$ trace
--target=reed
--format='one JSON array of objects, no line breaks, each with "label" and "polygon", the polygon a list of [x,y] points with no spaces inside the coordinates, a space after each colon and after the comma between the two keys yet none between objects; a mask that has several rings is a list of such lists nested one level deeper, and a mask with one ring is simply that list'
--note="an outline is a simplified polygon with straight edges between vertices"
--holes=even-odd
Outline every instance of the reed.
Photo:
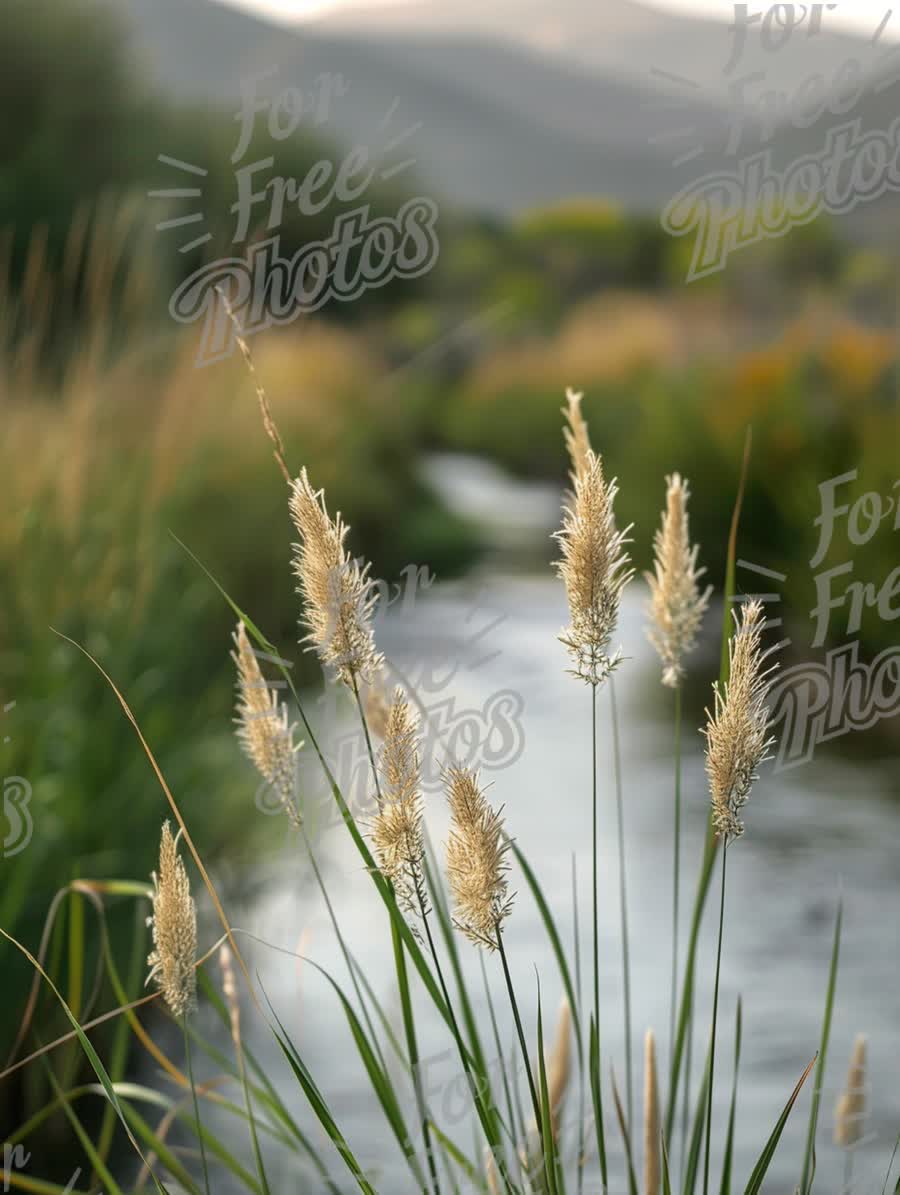
[{"label": "reed", "polygon": [[[384,698],[386,666],[375,642],[369,567],[349,555],[349,528],[302,471],[290,485],[289,510],[299,537],[293,556],[306,648],[315,651],[327,676],[358,712],[375,788],[374,815],[361,829],[330,767],[314,721],[285,661],[240,605],[222,591],[237,620],[232,656],[237,676],[236,728],[239,745],[289,814],[306,846],[352,985],[308,959],[344,1020],[376,1108],[417,1192],[484,1191],[506,1195],[559,1195],[592,1182],[579,1107],[577,1149],[570,1149],[566,1112],[576,1050],[580,1076],[590,1081],[601,1188],[637,1192],[635,1133],[613,1080],[611,1089],[624,1140],[625,1172],[610,1174],[601,1111],[607,1080],[600,1066],[596,702],[598,689],[626,662],[614,643],[619,601],[633,571],[613,511],[616,488],[590,444],[577,393],[569,391],[565,416],[573,486],[558,539],[571,623],[562,635],[574,674],[589,686],[592,700],[593,968],[591,997],[582,999],[577,940],[574,985],[567,951],[537,872],[505,830],[503,806],[491,803],[476,771],[453,760],[444,770],[450,821],[443,875],[429,850],[428,811],[421,790],[421,727],[412,712],[416,694],[400,689]],[[327,1091],[273,1005],[262,1006],[227,915],[138,722],[115,690],[182,828],[175,837],[166,821],[151,893],[149,977],[158,989],[145,1001],[159,1000],[183,1026],[186,1076],[137,1020],[134,999],[122,983],[105,935],[105,899],[149,899],[146,884],[78,882],[97,912],[102,958],[119,1005],[93,1021],[78,1017],[52,980],[49,944],[39,959],[3,932],[53,993],[73,1032],[8,1065],[0,1078],[77,1040],[158,1195],[177,1187],[195,1195],[200,1189],[187,1156],[166,1141],[176,1119],[198,1143],[205,1191],[226,1187],[270,1195],[268,1155],[289,1160],[301,1188],[341,1195],[335,1166],[365,1195],[398,1195],[397,1180],[370,1173],[343,1127]],[[762,605],[749,601],[734,617],[726,679],[716,686],[704,733],[711,816],[722,845],[721,893],[708,1060],[682,1185],[672,1181],[663,1131],[654,1034],[644,1038],[642,1187],[645,1195],[693,1192],[702,1154],[704,1195],[709,1191],[716,1039],[728,848],[744,832],[742,813],[771,744],[766,696],[773,667],[762,642]],[[297,718],[317,760],[391,937],[402,1033],[380,1001],[377,976],[367,976],[345,942],[325,876],[308,841],[294,773]],[[675,473],[669,477],[651,587],[652,633],[662,661],[664,684],[678,691],[708,601],[687,526],[688,485]],[[542,994],[558,977],[539,974],[535,1041],[527,1031],[512,973],[530,959],[515,927],[513,879],[519,873],[534,897],[564,995],[553,1046],[544,1050]],[[455,1048],[475,1124],[475,1147],[462,1146],[422,1082],[419,1021],[427,1014]],[[458,951],[463,938],[499,962],[518,1051],[512,1061],[504,1049],[487,966],[482,971],[507,1108],[496,1105],[477,1010]],[[176,1095],[111,1078],[84,1031],[118,1015],[177,1086]],[[858,1039],[838,1114],[836,1138],[849,1156],[859,1143],[865,1111],[865,1044]],[[303,1100],[298,1109],[253,1051],[241,1017],[240,978],[252,996],[252,1014],[273,1038]],[[183,831],[226,933],[201,953],[188,872],[177,848]],[[43,1120],[62,1109],[110,1192],[122,1190],[72,1107],[89,1091],[62,1089],[57,1080]],[[809,1066],[788,1099],[747,1180],[746,1195],[758,1195]],[[223,1027],[230,1054],[188,1022],[199,993]],[[741,1029],[739,1004],[734,1082],[721,1191],[730,1191]],[[215,1078],[195,1083],[192,1052],[197,1044],[215,1064]],[[236,1123],[247,1130],[255,1168],[244,1165],[229,1131]],[[260,663],[269,659],[291,697],[280,702]],[[201,1102],[227,1119],[227,1128],[215,1131],[201,1123]],[[73,916],[69,957],[77,957],[84,921]],[[13,1144],[28,1137],[38,1121],[33,1117],[9,1136]],[[630,1072],[630,1014],[626,982],[626,1072]],[[222,994],[203,967],[218,958]],[[405,1110],[411,1084],[417,1124],[410,1128]],[[680,1094],[673,1064],[669,1113]],[[162,1114],[155,1126],[143,1118],[141,1105]],[[619,817],[620,875],[624,881],[623,823]],[[27,1190],[16,1173],[3,1172],[8,1185]],[[265,403],[273,443],[284,446]],[[181,1094],[192,1099],[194,1117],[183,1115]],[[701,890],[715,850],[701,861]],[[531,1124],[521,1111],[523,1078]],[[692,1023],[692,1003],[684,1000],[682,1016]],[[693,978],[693,942],[684,983]],[[834,991],[836,949],[827,991]],[[622,938],[628,934],[622,891]],[[677,973],[677,915],[673,947]]]}]

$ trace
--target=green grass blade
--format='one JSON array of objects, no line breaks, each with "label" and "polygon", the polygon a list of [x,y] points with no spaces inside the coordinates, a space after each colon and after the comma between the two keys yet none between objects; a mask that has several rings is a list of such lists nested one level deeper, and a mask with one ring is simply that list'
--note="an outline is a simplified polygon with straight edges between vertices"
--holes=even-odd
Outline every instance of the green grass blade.
[{"label": "green grass blade", "polygon": [[626,1119],[619,1094],[614,1073],[612,1073],[612,1087],[615,1109],[624,1147],[627,1166],[630,1195],[639,1195],[633,1161],[632,1147]]},{"label": "green grass blade", "polygon": [[755,1166],[743,1195],[759,1195],[763,1180],[773,1157],[787,1120],[805,1081],[816,1062],[815,1056],[810,1062],[799,1080],[787,1102]]},{"label": "green grass blade", "polygon": [[[900,1134],[898,1134],[891,1155],[883,1186],[881,1195],[885,1195],[890,1178],[890,1176],[898,1150],[900,1147]],[[895,1194],[900,1188],[900,1176],[898,1176],[898,1183],[895,1189]]]},{"label": "green grass blade", "polygon": [[722,1195],[730,1195],[737,1099],[739,1070],[742,1038],[742,1002],[739,996],[737,1004],[735,1035],[734,1068],[730,1108],[723,1164],[723,1170],[720,1191]]},{"label": "green grass blade", "polygon": [[710,1075],[710,1052],[708,1048],[703,1077],[697,1099],[685,1170],[682,1195],[693,1195],[696,1183],[704,1137],[706,1105]]},{"label": "green grass blade", "polygon": [[596,1138],[604,1193],[608,1190],[607,1163],[603,1117],[602,1092],[602,1084],[600,1072],[600,1060],[599,1039],[596,1022],[591,1012],[589,1030],[589,1083],[591,1095]]},{"label": "green grass blade", "polygon": [[582,1051],[582,1033],[579,1012],[579,1004],[561,940],[554,918],[536,876],[527,859],[516,843],[512,841],[511,849],[522,871],[536,904],[555,957],[561,980],[568,998],[573,1019],[573,1025],[580,1055]]},{"label": "green grass blade", "polygon": [[542,1146],[544,1170],[550,1195],[560,1195],[560,1181],[561,1177],[551,1110],[546,1070],[543,1029],[541,994],[538,986],[537,1005],[537,1039],[539,1094],[541,1118],[540,1127]]},{"label": "green grass blade", "polygon": [[810,1195],[813,1186],[814,1170],[815,1142],[827,1054],[829,1044],[839,959],[843,909],[843,901],[839,900],[836,916],[820,1042],[813,1090],[800,1189],[802,1195]]},{"label": "green grass blade", "polygon": [[107,1186],[110,1195],[124,1195],[100,1156],[69,1101],[64,1096],[61,1088],[53,1072],[46,1059],[42,1059],[47,1078],[57,1100],[61,1102],[63,1110],[95,1172]]},{"label": "green grass blade", "polygon": [[[15,939],[0,927],[0,935],[22,953],[45,980],[62,1007],[85,1053],[111,1104],[115,1109],[118,1116],[134,1149],[146,1166],[146,1160],[127,1122],[110,1078],[99,1057],[56,986],[31,953]],[[169,1195],[165,1188],[148,1166],[158,1192],[162,1195]]]},{"label": "green grass blade", "polygon": [[429,1121],[426,1110],[422,1082],[416,1032],[403,945],[398,934],[392,925],[392,942],[401,1003],[402,1016],[409,1054],[414,1092],[432,1188],[435,1195],[439,1195],[440,1186],[436,1168],[436,1160],[431,1140]]},{"label": "green grass blade", "polygon": [[662,1173],[663,1195],[672,1195],[672,1191],[668,1155],[668,1151],[666,1146],[664,1133],[660,1133],[660,1143],[662,1163]]},{"label": "green grass blade", "polygon": [[338,983],[318,964],[307,958],[305,961],[321,974],[329,983],[341,1002],[358,1053],[387,1120],[415,1179],[423,1190],[428,1189],[395,1092],[389,1078],[381,1066],[362,1025],[352,1006]]},{"label": "green grass blade", "polygon": [[300,1084],[313,1111],[325,1132],[334,1145],[361,1191],[366,1195],[378,1195],[371,1186],[351,1149],[330,1113],[328,1106],[306,1066],[266,996],[267,1001],[278,1028],[270,1027],[295,1076]]}]

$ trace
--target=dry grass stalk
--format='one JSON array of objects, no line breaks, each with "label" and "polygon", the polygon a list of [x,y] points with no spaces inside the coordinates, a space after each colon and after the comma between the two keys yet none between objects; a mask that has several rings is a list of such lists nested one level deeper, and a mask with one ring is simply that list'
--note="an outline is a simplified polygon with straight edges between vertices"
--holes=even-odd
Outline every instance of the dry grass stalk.
[{"label": "dry grass stalk", "polygon": [[293,823],[299,826],[300,819],[295,799],[295,754],[303,744],[294,742],[294,726],[289,723],[286,705],[280,704],[274,690],[270,689],[262,673],[257,656],[251,645],[242,621],[233,635],[235,649],[231,654],[237,670],[238,697],[235,720],[238,739],[245,753],[274,792]]},{"label": "dry grass stalk", "polygon": [[661,657],[663,668],[662,684],[676,688],[683,674],[683,659],[694,647],[698,631],[712,591],[710,586],[701,594],[698,582],[706,569],[697,567],[698,545],[690,545],[688,510],[689,489],[686,481],[676,472],[667,478],[666,508],[655,536],[655,572],[645,574],[651,593],[649,609],[651,620],[648,636]]},{"label": "dry grass stalk", "polygon": [[391,882],[400,905],[413,915],[425,915],[429,909],[423,862],[424,846],[422,822],[423,818],[416,720],[402,691],[398,687],[388,712],[379,768],[382,777],[380,797],[371,832],[376,858],[382,872]]},{"label": "dry grass stalk", "polygon": [[744,827],[739,815],[748,798],[760,764],[768,757],[768,750],[774,740],[767,736],[769,725],[769,711],[765,703],[770,676],[777,666],[763,667],[768,653],[762,649],[763,605],[755,600],[744,604],[740,618],[734,611],[735,631],[729,643],[730,671],[729,679],[722,689],[714,682],[714,712],[707,711],[707,725],[704,731],[707,740],[706,767],[710,785],[713,815],[718,831],[728,839],[740,838]]},{"label": "dry grass stalk", "polygon": [[609,644],[617,622],[622,590],[633,575],[627,552],[623,550],[630,527],[622,531],[616,529],[613,506],[617,490],[615,480],[606,483],[600,457],[587,448],[584,471],[574,478],[575,494],[564,508],[562,529],[555,536],[562,548],[562,559],[555,564],[567,590],[571,623],[559,638],[569,651],[574,663],[572,674],[595,686],[605,680],[621,661],[621,651],[610,654]]},{"label": "dry grass stalk", "polygon": [[182,1017],[192,1010],[196,1003],[196,982],[195,969],[197,949],[196,911],[186,870],[177,848],[177,839],[172,836],[170,826],[167,820],[162,828],[158,874],[153,872],[152,916],[148,919],[154,948],[147,960],[150,970],[146,982],[154,980],[162,993],[164,1000],[175,1017]]},{"label": "dry grass stalk", "polygon": [[291,486],[291,477],[284,458],[284,446],[278,429],[272,416],[266,393],[257,373],[247,341],[240,323],[223,289],[217,286],[216,291],[233,327],[235,339],[252,379],[256,393],[264,428],[273,445],[273,454],[286,483]]},{"label": "dry grass stalk", "polygon": [[571,464],[570,476],[573,483],[584,473],[591,448],[588,428],[581,411],[581,402],[584,394],[567,387],[566,392],[567,407],[561,409],[568,425],[564,428],[564,438]]},{"label": "dry grass stalk", "polygon": [[644,1195],[658,1195],[660,1180],[660,1125],[659,1102],[655,1051],[655,1038],[652,1030],[648,1030],[645,1039],[644,1115]]},{"label": "dry grass stalk", "polygon": [[503,835],[502,810],[493,810],[487,801],[474,771],[453,765],[447,771],[448,794],[451,816],[450,836],[447,846],[447,871],[455,906],[454,923],[473,943],[495,951],[503,922],[511,912],[513,899],[508,890],[506,855],[510,845]]},{"label": "dry grass stalk", "polygon": [[344,543],[349,530],[338,513],[333,521],[328,515],[322,491],[313,491],[305,467],[293,484],[290,499],[290,512],[302,541],[294,547],[293,564],[304,606],[303,622],[308,632],[305,639],[318,653],[323,665],[335,667],[339,678],[351,688],[371,682],[383,660],[375,646],[372,618],[376,596],[367,565],[363,567],[349,556]]},{"label": "dry grass stalk", "polygon": [[866,1112],[866,1037],[860,1034],[856,1036],[849,1066],[846,1086],[838,1102],[835,1114],[834,1140],[837,1145],[849,1149],[860,1141],[863,1135]]}]

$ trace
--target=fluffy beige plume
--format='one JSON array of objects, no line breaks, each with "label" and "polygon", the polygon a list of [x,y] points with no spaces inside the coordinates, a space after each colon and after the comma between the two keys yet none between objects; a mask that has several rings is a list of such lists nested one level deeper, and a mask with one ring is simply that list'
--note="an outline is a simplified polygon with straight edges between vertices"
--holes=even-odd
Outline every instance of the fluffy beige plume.
[{"label": "fluffy beige plume", "polygon": [[573,483],[584,473],[591,446],[587,425],[582,415],[581,404],[584,394],[567,387],[566,392],[567,407],[561,409],[567,424],[564,430],[564,438],[571,464],[570,476]]},{"label": "fluffy beige plume", "polygon": [[392,882],[398,900],[407,911],[415,915],[422,915],[429,910],[423,863],[424,849],[417,730],[417,724],[402,690],[398,688],[388,711],[379,765],[382,780],[380,798],[371,831],[376,858],[382,873]]},{"label": "fluffy beige plume", "polygon": [[513,899],[508,890],[506,855],[510,845],[503,835],[502,811],[492,809],[479,786],[476,774],[471,769],[452,766],[447,770],[448,795],[451,817],[450,835],[447,847],[447,870],[455,905],[454,924],[473,942],[492,950],[497,949],[497,936],[503,922],[511,911]]},{"label": "fluffy beige plume", "polygon": [[190,891],[190,884],[184,864],[178,853],[177,840],[172,837],[169,822],[165,821],[162,828],[158,874],[153,872],[152,916],[148,919],[154,948],[147,960],[150,970],[146,982],[155,981],[173,1015],[178,1018],[192,1011],[196,1002],[196,982],[195,969],[197,946],[196,910]]},{"label": "fluffy beige plume", "polygon": [[849,1149],[863,1137],[866,1108],[866,1039],[864,1035],[857,1035],[854,1045],[848,1072],[846,1087],[839,1100],[836,1108],[834,1138],[835,1144]]},{"label": "fluffy beige plume", "polygon": [[289,722],[286,706],[279,704],[275,691],[269,687],[261,671],[258,659],[252,648],[243,622],[239,622],[233,637],[235,648],[231,655],[236,667],[238,696],[235,721],[238,739],[245,753],[272,789],[294,824],[299,824],[299,815],[295,800],[295,753],[303,744],[293,742],[294,728]]},{"label": "fluffy beige plume", "polygon": [[667,478],[666,509],[662,512],[661,525],[654,536],[655,572],[645,574],[651,593],[649,609],[651,619],[648,636],[660,655],[663,666],[663,685],[677,687],[683,673],[683,659],[694,647],[698,631],[712,591],[710,586],[701,594],[698,582],[706,569],[697,567],[698,545],[690,545],[688,511],[689,488],[686,481],[675,473]]},{"label": "fluffy beige plume", "polygon": [[240,1007],[237,992],[236,978],[234,970],[231,952],[227,944],[223,944],[219,950],[219,961],[222,974],[223,993],[228,1011],[232,1039],[236,1049],[241,1050]]},{"label": "fluffy beige plume", "polygon": [[763,607],[761,602],[754,600],[744,604],[740,618],[734,612],[735,630],[729,644],[730,674],[723,690],[714,682],[714,714],[707,710],[707,725],[704,731],[707,740],[706,759],[714,819],[718,830],[726,839],[739,837],[745,828],[738,814],[748,799],[760,763],[764,761],[774,740],[768,737],[769,713],[765,703],[770,676],[777,666],[763,667],[768,653],[762,650]]},{"label": "fluffy beige plume", "polygon": [[655,1050],[655,1038],[652,1030],[648,1030],[645,1039],[644,1112],[644,1195],[658,1195],[660,1180],[660,1115]]},{"label": "fluffy beige plume", "polygon": [[575,494],[564,508],[562,529],[554,535],[562,548],[562,558],[555,566],[566,587],[571,623],[560,636],[561,642],[567,647],[574,662],[572,673],[592,685],[602,683],[620,662],[621,652],[609,653],[609,644],[616,625],[623,588],[633,575],[627,552],[623,550],[630,527],[621,532],[616,529],[613,506],[617,490],[615,480],[606,483],[600,458],[588,448],[583,472],[574,478]]},{"label": "fluffy beige plume", "polygon": [[547,1069],[547,1079],[548,1099],[551,1115],[554,1138],[558,1139],[561,1117],[571,1074],[572,1016],[568,1000],[563,998],[559,1014],[554,1042]]},{"label": "fluffy beige plume", "polygon": [[372,625],[373,608],[377,597],[368,570],[349,556],[344,542],[349,530],[338,513],[333,521],[328,515],[322,491],[314,491],[304,468],[291,488],[290,511],[301,541],[294,547],[293,565],[304,604],[303,624],[308,632],[305,639],[317,652],[323,665],[335,667],[339,678],[350,687],[371,681],[381,663],[381,657],[376,650]]}]

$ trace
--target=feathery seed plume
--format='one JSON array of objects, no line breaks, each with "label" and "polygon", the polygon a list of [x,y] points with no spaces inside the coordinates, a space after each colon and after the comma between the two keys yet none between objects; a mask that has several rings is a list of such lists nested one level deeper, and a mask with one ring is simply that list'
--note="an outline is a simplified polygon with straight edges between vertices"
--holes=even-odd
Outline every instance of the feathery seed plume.
[{"label": "feathery seed plume", "polygon": [[570,476],[573,482],[584,473],[588,454],[591,450],[588,428],[581,411],[582,392],[577,392],[567,386],[566,393],[567,406],[562,411],[568,426],[564,428],[564,438],[571,464]]},{"label": "feathery seed plume", "polygon": [[352,688],[358,681],[369,683],[381,663],[381,656],[376,650],[372,625],[373,609],[377,598],[367,564],[363,567],[349,556],[344,542],[349,530],[338,513],[333,521],[328,515],[322,490],[313,491],[305,467],[292,486],[289,510],[302,541],[294,547],[293,567],[299,582],[298,590],[304,601],[303,624],[308,632],[304,640],[316,650],[323,664],[333,666],[340,680]]},{"label": "feathery seed plume", "polygon": [[574,478],[575,494],[564,508],[562,529],[554,535],[562,550],[562,559],[555,565],[566,587],[571,623],[559,637],[574,661],[572,674],[595,686],[605,680],[621,661],[621,650],[609,654],[610,640],[615,629],[623,587],[633,576],[627,552],[623,550],[630,527],[622,531],[616,529],[613,505],[617,490],[615,481],[605,482],[601,459],[588,448],[583,472]]},{"label": "feathery seed plume", "polygon": [[502,810],[493,810],[487,801],[474,771],[454,765],[447,768],[448,797],[451,816],[450,836],[447,846],[447,870],[455,905],[454,923],[471,941],[490,950],[497,949],[497,935],[505,919],[511,911],[513,899],[508,890],[506,855],[510,845],[503,835]]},{"label": "feathery seed plume", "polygon": [[734,611],[735,631],[729,643],[730,674],[723,690],[714,682],[714,712],[707,711],[707,725],[703,732],[707,738],[706,767],[709,780],[714,820],[719,832],[727,838],[738,838],[745,828],[738,814],[747,801],[760,763],[766,759],[774,739],[767,736],[769,725],[769,711],[765,703],[770,676],[777,666],[763,667],[768,652],[762,649],[763,604],[754,599],[743,606],[740,618]]},{"label": "feathery seed plume", "polygon": [[236,666],[238,695],[235,720],[238,739],[245,753],[275,793],[293,823],[299,824],[299,815],[294,798],[294,756],[303,744],[293,742],[294,726],[288,723],[287,707],[279,702],[275,691],[269,687],[262,673],[257,656],[252,648],[243,622],[239,622],[233,637],[235,648],[231,655]]},{"label": "feathery seed plume", "polygon": [[648,636],[660,655],[663,665],[663,685],[676,688],[683,673],[683,657],[691,651],[712,591],[710,586],[701,594],[698,582],[706,569],[697,567],[698,545],[690,545],[687,503],[690,495],[687,481],[675,473],[667,478],[667,499],[660,526],[655,535],[655,572],[645,574],[651,593],[649,608],[651,619]]},{"label": "feathery seed plume", "polygon": [[660,1126],[659,1103],[655,1051],[655,1038],[652,1030],[648,1030],[645,1039],[644,1114],[644,1195],[658,1195],[660,1180]]},{"label": "feathery seed plume", "polygon": [[146,982],[154,979],[174,1017],[180,1017],[191,1011],[195,1005],[196,982],[195,969],[197,945],[196,911],[186,870],[177,848],[177,839],[172,837],[169,821],[165,821],[162,828],[160,850],[159,873],[153,872],[152,916],[147,920],[152,932],[153,950],[146,961],[150,970]]},{"label": "feathery seed plume", "polygon": [[422,804],[416,720],[402,691],[398,686],[388,712],[379,764],[382,779],[380,800],[370,833],[381,872],[392,882],[399,903],[411,914],[421,915],[429,910],[423,863],[424,847],[422,823]]},{"label": "feathery seed plume", "polygon": [[834,1144],[850,1149],[862,1138],[866,1111],[866,1037],[860,1034],[856,1037],[849,1067],[846,1086],[838,1102],[835,1115]]}]

